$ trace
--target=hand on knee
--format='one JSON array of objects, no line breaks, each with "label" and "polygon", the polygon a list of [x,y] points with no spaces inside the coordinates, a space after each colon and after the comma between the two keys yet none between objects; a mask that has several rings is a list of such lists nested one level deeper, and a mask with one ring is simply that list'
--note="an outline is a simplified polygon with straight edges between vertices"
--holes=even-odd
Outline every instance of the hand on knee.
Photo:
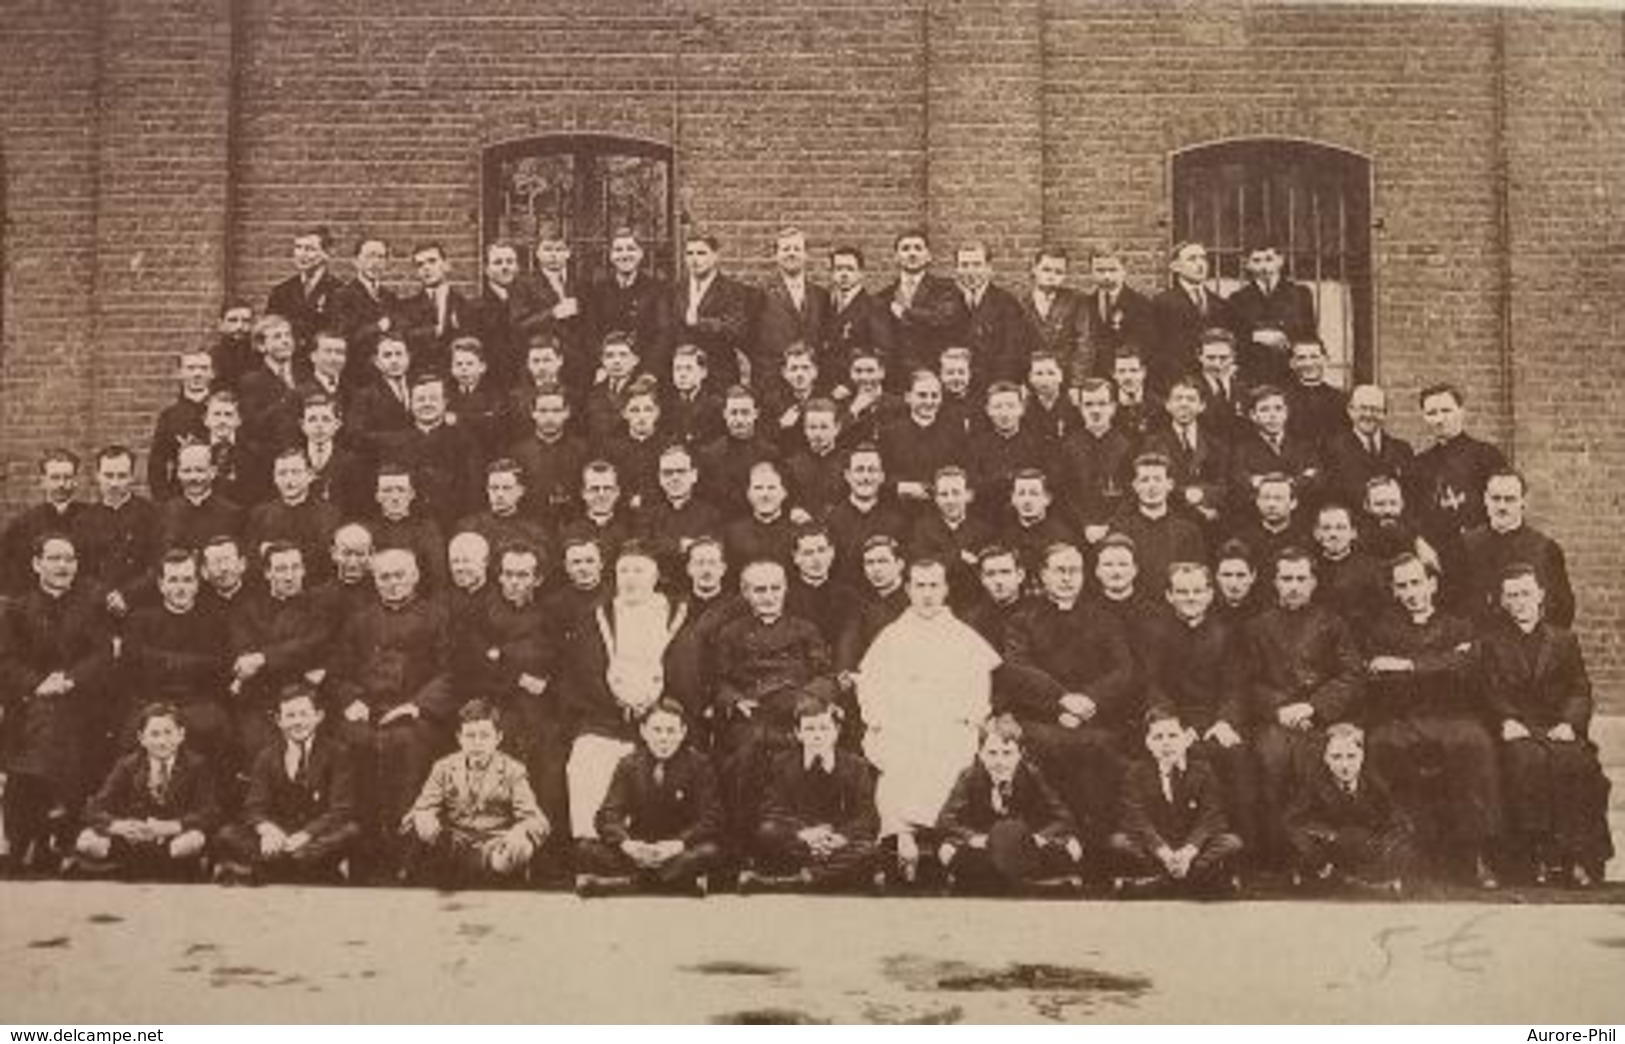
[{"label": "hand on knee", "polygon": [[178,859],[191,858],[201,854],[207,840],[202,832],[194,829],[186,831],[172,839],[167,847],[171,857]]},{"label": "hand on knee", "polygon": [[111,839],[91,829],[85,829],[79,836],[76,843],[76,849],[80,855],[99,860],[107,860],[111,853]]}]

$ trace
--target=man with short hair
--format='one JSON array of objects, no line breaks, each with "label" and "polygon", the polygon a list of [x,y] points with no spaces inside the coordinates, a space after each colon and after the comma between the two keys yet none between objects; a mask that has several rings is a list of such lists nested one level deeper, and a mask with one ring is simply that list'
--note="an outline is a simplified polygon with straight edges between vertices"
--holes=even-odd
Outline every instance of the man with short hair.
[{"label": "man with short hair", "polygon": [[1287,387],[1291,376],[1290,358],[1293,344],[1318,339],[1318,324],[1310,288],[1283,275],[1286,256],[1278,242],[1263,238],[1249,246],[1246,261],[1247,281],[1228,298],[1229,326],[1236,332],[1240,350],[1239,361],[1244,378],[1253,383]]},{"label": "man with short hair", "polygon": [[1392,786],[1402,806],[1424,827],[1419,836],[1448,869],[1487,890],[1497,887],[1498,879],[1488,860],[1501,830],[1500,781],[1495,744],[1486,726],[1487,696],[1477,670],[1476,631],[1466,620],[1437,609],[1438,573],[1415,555],[1403,555],[1393,561],[1389,572],[1395,605],[1371,628],[1366,643],[1369,690],[1370,749],[1375,767]]},{"label": "man with short hair", "polygon": [[1031,751],[1090,839],[1103,840],[1114,825],[1120,767],[1118,751],[1124,728],[1131,728],[1138,708],[1126,705],[1136,680],[1133,657],[1122,628],[1113,617],[1084,595],[1084,555],[1072,544],[1056,544],[1043,557],[1040,573],[1044,596],[1031,602],[1011,623],[1002,652],[1010,686],[1006,688],[1009,708],[1023,724]]},{"label": "man with short hair", "polygon": [[332,654],[328,686],[340,720],[338,725],[356,753],[362,823],[371,833],[374,879],[392,880],[400,867],[396,828],[415,797],[438,746],[442,744],[457,700],[449,685],[450,625],[443,603],[419,593],[420,572],[413,552],[400,548],[384,548],[374,558],[375,595],[344,621]]},{"label": "man with short hair", "polygon": [[860,348],[881,353],[889,361],[894,350],[892,318],[885,305],[864,287],[865,258],[858,247],[842,245],[833,249],[829,255],[831,312],[826,327],[825,341],[819,346],[821,362],[829,372],[837,372],[848,365],[854,352]]},{"label": "man with short hair", "polygon": [[328,269],[333,237],[326,226],[317,225],[300,229],[293,238],[292,253],[295,273],[274,286],[268,296],[265,314],[281,316],[291,324],[300,357],[308,354],[314,330],[331,324],[341,283]]},{"label": "man with short hair", "polygon": [[1363,504],[1368,481],[1381,475],[1408,481],[1414,453],[1409,442],[1390,433],[1386,428],[1387,406],[1386,391],[1374,384],[1359,384],[1351,390],[1347,405],[1348,424],[1342,426],[1321,446],[1325,467],[1325,489],[1331,499],[1353,506]]},{"label": "man with short hair", "polygon": [[895,354],[890,363],[894,379],[921,369],[933,370],[942,350],[952,344],[963,342],[967,319],[964,297],[952,281],[932,274],[928,270],[932,257],[926,236],[922,231],[910,229],[900,233],[893,242],[899,277],[880,292],[880,300],[889,308],[891,333]]},{"label": "man with short hair", "polygon": [[830,318],[830,300],[828,291],[812,282],[806,272],[807,248],[805,232],[793,226],[787,226],[776,233],[772,258],[775,270],[762,287],[752,357],[753,373],[766,377],[779,371],[786,348],[793,344],[802,344],[813,350],[815,358],[826,337],[825,328]]},{"label": "man with short hair", "polygon": [[1113,359],[1124,346],[1149,344],[1155,335],[1154,316],[1151,301],[1127,282],[1125,262],[1120,251],[1110,245],[1097,245],[1091,250],[1089,264],[1093,289],[1083,297],[1080,324],[1085,350],[1068,376],[1074,382],[1088,375],[1104,378],[1111,376]]},{"label": "man with short hair", "polygon": [[670,372],[673,327],[672,292],[665,282],[644,266],[645,251],[634,231],[628,228],[619,228],[611,233],[608,252],[609,272],[586,292],[586,302],[588,325],[587,344],[601,343],[607,334],[618,330],[632,336],[646,369],[661,376]]},{"label": "man with short hair", "polygon": [[962,335],[958,341],[971,349],[973,386],[982,388],[996,381],[1021,382],[1026,378],[1030,351],[1025,339],[1021,306],[1010,292],[993,283],[992,253],[984,241],[972,241],[960,245],[955,252],[955,280],[964,303],[965,318]]},{"label": "man with short hair", "polygon": [[105,604],[113,617],[121,617],[149,592],[152,564],[158,559],[158,512],[152,501],[134,494],[135,454],[128,447],[116,443],[99,449],[95,457],[97,500],[87,506],[78,520],[88,577],[105,593]]},{"label": "man with short hair", "polygon": [[419,290],[402,301],[400,307],[400,334],[410,348],[415,372],[449,373],[449,343],[466,328],[473,326],[473,310],[461,293],[449,283],[450,262],[444,247],[438,241],[419,244],[412,252],[412,261],[419,283]]},{"label": "man with short hair", "polygon": [[215,491],[216,469],[209,445],[193,444],[182,448],[177,459],[178,492],[159,505],[159,546],[199,550],[213,535],[240,533],[243,520],[243,509]]},{"label": "man with short hair", "polygon": [[1261,772],[1263,859],[1284,865],[1288,855],[1283,816],[1293,789],[1311,771],[1325,726],[1358,717],[1365,670],[1349,626],[1332,609],[1314,601],[1318,578],[1313,555],[1301,548],[1284,550],[1267,568],[1274,587],[1273,603],[1246,624],[1247,661],[1251,666],[1250,715],[1256,723],[1253,738]]},{"label": "man with short hair", "polygon": [[1560,629],[1572,629],[1577,609],[1562,546],[1526,521],[1528,483],[1521,473],[1508,468],[1492,473],[1486,481],[1484,496],[1488,517],[1486,526],[1466,532],[1464,539],[1465,584],[1459,585],[1465,597],[1461,612],[1480,622],[1492,618],[1500,603],[1501,579],[1507,568],[1515,563],[1526,563],[1534,569],[1543,593],[1543,618]]},{"label": "man with short hair", "polygon": [[51,449],[42,455],[37,467],[38,479],[42,500],[13,519],[0,537],[0,553],[3,557],[5,593],[18,593],[33,587],[31,563],[36,541],[45,533],[59,533],[77,539],[85,506],[77,500],[79,461],[76,455],[65,449]]},{"label": "man with short hair", "polygon": [[3,797],[3,821],[11,864],[25,870],[55,870],[54,858],[75,836],[81,807],[112,761],[105,739],[115,725],[105,707],[106,685],[115,666],[103,601],[78,575],[78,554],[71,536],[43,533],[30,548],[33,584],[0,603],[0,706],[5,706],[6,726],[0,733],[0,768],[7,774]]},{"label": "man with short hair", "polygon": [[1458,387],[1444,382],[1423,388],[1418,397],[1425,422],[1434,442],[1415,456],[1410,483],[1417,496],[1417,508],[1425,533],[1438,543],[1447,541],[1487,522],[1483,493],[1489,476],[1509,466],[1500,449],[1465,432],[1465,396]]},{"label": "man with short hair", "polygon": [[1075,379],[1087,370],[1088,359],[1084,357],[1088,319],[1084,312],[1084,300],[1077,291],[1065,285],[1068,276],[1069,254],[1060,246],[1044,245],[1035,252],[1030,271],[1030,289],[1019,301],[1024,327],[1025,355],[1041,350],[1049,352],[1061,360],[1069,378]]},{"label": "man with short hair", "polygon": [[1209,284],[1210,271],[1207,249],[1199,242],[1183,241],[1174,245],[1169,256],[1170,285],[1152,300],[1154,334],[1144,346],[1148,392],[1154,399],[1163,396],[1175,377],[1196,370],[1202,332],[1214,326],[1233,327],[1229,305]]},{"label": "man with short hair", "polygon": [[331,330],[342,337],[357,371],[370,356],[378,338],[394,330],[400,303],[395,293],[384,284],[389,258],[388,244],[379,237],[365,236],[357,240],[353,261],[354,277],[336,291],[332,303]]},{"label": "man with short hair", "polygon": [[746,286],[718,270],[720,239],[708,232],[694,231],[686,237],[684,251],[686,275],[675,290],[674,309],[675,336],[704,349],[713,375],[725,387],[741,381],[760,381],[764,375],[748,372],[751,360],[746,350],[750,324],[750,294]]}]

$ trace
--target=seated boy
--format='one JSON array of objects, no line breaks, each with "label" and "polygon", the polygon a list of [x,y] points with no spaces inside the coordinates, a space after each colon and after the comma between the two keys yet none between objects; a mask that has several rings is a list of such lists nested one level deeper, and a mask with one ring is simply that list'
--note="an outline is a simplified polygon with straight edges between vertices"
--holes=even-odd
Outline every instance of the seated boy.
[{"label": "seated boy", "polygon": [[511,878],[523,873],[549,832],[549,825],[538,806],[522,763],[498,750],[502,737],[498,710],[484,699],[474,699],[459,710],[458,751],[436,761],[416,801],[402,822],[402,831],[410,831],[417,844],[410,863],[420,873],[443,883]]},{"label": "seated boy", "polygon": [[1372,772],[1363,771],[1366,738],[1363,729],[1347,722],[1328,727],[1322,765],[1305,782],[1284,814],[1287,840],[1295,863],[1294,880],[1300,883],[1339,881],[1398,893],[1414,859],[1411,825],[1398,808],[1386,786]]},{"label": "seated boy", "polygon": [[594,819],[598,837],[578,840],[576,854],[576,890],[583,896],[637,888],[691,892],[704,896],[707,887],[706,872],[720,860],[719,838],[722,816],[715,774],[705,756],[686,746],[687,727],[681,704],[662,698],[649,709],[638,728],[643,746],[623,758],[616,767],[605,798]]},{"label": "seated boy", "polygon": [[1186,759],[1191,738],[1178,715],[1154,709],[1147,714],[1146,746],[1152,758],[1138,760],[1128,771],[1123,782],[1119,830],[1108,842],[1128,876],[1115,882],[1119,891],[1143,892],[1185,890],[1209,893],[1235,889],[1230,865],[1243,846],[1239,837],[1229,831],[1220,783],[1214,770],[1206,762]]},{"label": "seated boy", "polygon": [[115,872],[135,878],[182,879],[198,875],[208,836],[219,818],[215,785],[203,756],[181,747],[186,736],[177,709],[169,703],[151,703],[137,715],[136,734],[141,750],[122,756],[87,807],[87,825],[76,840],[80,868],[93,872]]},{"label": "seated boy", "polygon": [[1021,885],[1058,880],[1075,888],[1082,885],[1076,874],[1083,851],[1071,813],[1038,771],[1023,757],[1021,724],[1006,713],[984,721],[980,727],[977,760],[960,774],[935,824],[942,837],[937,855],[953,886],[1002,892]]},{"label": "seated boy", "polygon": [[361,833],[355,810],[355,782],[348,748],[320,727],[325,717],[311,685],[298,681],[283,688],[277,696],[277,725],[283,741],[262,747],[251,766],[243,817],[221,831],[217,844],[221,854],[214,873],[217,880],[258,880],[261,876],[297,880],[334,880],[342,861]]},{"label": "seated boy", "polygon": [[876,866],[879,817],[875,802],[874,770],[860,757],[837,747],[841,715],[839,709],[820,697],[804,695],[795,707],[796,738],[800,748],[780,754],[769,774],[761,818],[754,837],[757,872],[746,870],[740,874],[740,890],[748,892],[764,885],[813,886],[835,888],[870,882]]}]

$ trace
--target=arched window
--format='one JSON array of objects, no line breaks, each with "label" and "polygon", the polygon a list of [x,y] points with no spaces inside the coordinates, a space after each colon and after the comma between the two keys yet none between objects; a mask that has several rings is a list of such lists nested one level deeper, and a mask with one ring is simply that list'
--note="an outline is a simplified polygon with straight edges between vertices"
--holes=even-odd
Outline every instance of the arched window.
[{"label": "arched window", "polygon": [[599,135],[573,134],[541,137],[493,145],[484,152],[483,243],[506,239],[517,245],[522,271],[533,269],[537,231],[548,226],[560,229],[572,248],[572,261],[578,273],[590,277],[607,270],[607,250],[610,233],[623,226],[634,230],[645,250],[647,268],[670,277],[677,257],[673,242],[675,224],[671,148],[654,142]]},{"label": "arched window", "polygon": [[1250,139],[1197,146],[1174,154],[1172,163],[1174,241],[1193,240],[1205,244],[1222,293],[1230,293],[1244,281],[1247,244],[1262,236],[1274,238],[1285,250],[1285,275],[1309,286],[1315,300],[1320,332],[1332,362],[1331,380],[1345,387],[1374,377],[1374,329],[1371,237],[1372,191],[1371,163],[1366,157],[1338,148],[1296,140]]}]

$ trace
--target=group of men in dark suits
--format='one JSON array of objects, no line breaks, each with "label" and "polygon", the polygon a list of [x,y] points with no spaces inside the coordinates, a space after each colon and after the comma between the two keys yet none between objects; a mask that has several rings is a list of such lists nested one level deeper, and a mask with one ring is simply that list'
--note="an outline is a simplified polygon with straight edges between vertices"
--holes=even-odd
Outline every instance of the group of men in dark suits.
[{"label": "group of men in dark suits", "polygon": [[[228,810],[263,751],[275,748],[279,692],[314,685],[327,725],[356,756],[361,832],[383,849],[465,702],[482,696],[504,712],[506,742],[530,773],[548,820],[589,830],[595,816],[577,800],[639,744],[631,691],[678,701],[694,748],[729,747],[722,794],[747,795],[761,737],[729,692],[817,693],[844,707],[843,744],[863,734],[855,680],[867,646],[907,608],[906,561],[943,564],[953,606],[1003,658],[989,711],[1010,711],[1085,839],[1100,849],[1117,828],[1118,792],[1147,712],[1177,715],[1223,781],[1231,826],[1264,871],[1292,862],[1282,816],[1312,770],[1326,726],[1356,720],[1442,861],[1487,884],[1501,871],[1595,880],[1609,849],[1597,826],[1589,689],[1570,630],[1577,610],[1560,548],[1524,520],[1528,489],[1495,447],[1464,433],[1464,395],[1451,384],[1424,389],[1419,404],[1434,443],[1419,454],[1389,430],[1383,389],[1332,385],[1309,289],[1283,276],[1281,248],[1266,241],[1247,252],[1249,282],[1227,298],[1214,290],[1201,244],[1174,246],[1168,288],[1149,298],[1128,285],[1120,254],[1094,252],[1089,294],[1068,287],[1068,253],[1042,247],[1019,296],[995,283],[985,243],[959,245],[952,276],[935,275],[925,234],[897,235],[894,280],[871,292],[858,248],[832,248],[827,288],[810,278],[806,234],[789,227],[775,236],[770,277],[753,286],[724,273],[715,236],[690,234],[675,286],[650,273],[635,234],[613,234],[607,271],[584,281],[561,233],[543,230],[526,273],[514,244],[489,243],[478,296],[451,286],[448,252],[436,243],[413,250],[414,288],[391,289],[384,241],[360,240],[349,281],[334,277],[324,229],[295,237],[294,274],[272,289],[261,317],[233,302],[210,349],[181,354],[178,398],[157,417],[146,470],[152,502],[133,492],[136,453],[111,445],[95,456],[95,497],[79,500],[77,458],[52,452],[40,464],[42,503],[14,519],[0,542],[0,663],[6,823],[14,860],[46,859],[96,783],[144,725],[139,704],[161,698],[217,773]],[[776,567],[782,602],[772,612],[729,590],[759,562]],[[644,613],[619,604],[633,563],[651,562],[664,609]]]}]

